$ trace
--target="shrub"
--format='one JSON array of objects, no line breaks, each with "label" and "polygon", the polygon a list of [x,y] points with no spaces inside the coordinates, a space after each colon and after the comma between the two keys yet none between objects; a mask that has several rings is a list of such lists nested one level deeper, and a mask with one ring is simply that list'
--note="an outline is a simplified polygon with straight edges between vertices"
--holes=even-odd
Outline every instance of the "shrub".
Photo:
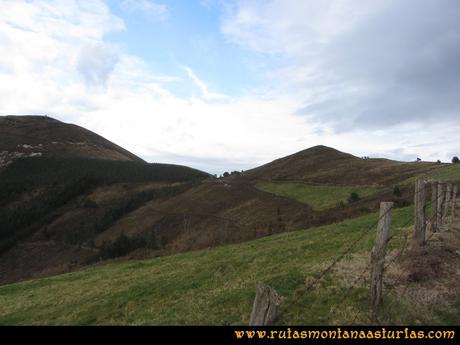
[{"label": "shrub", "polygon": [[351,204],[360,200],[360,197],[358,193],[356,192],[352,192],[348,198],[347,201],[350,205]]},{"label": "shrub", "polygon": [[402,193],[399,187],[400,186],[395,186],[393,190],[393,192],[394,196],[399,197],[403,196],[402,195]]},{"label": "shrub", "polygon": [[452,163],[455,164],[456,164],[460,163],[460,161],[458,157],[456,156],[455,155],[452,159]]},{"label": "shrub", "polygon": [[31,234],[39,229],[44,225],[51,222],[56,216],[56,209],[82,194],[86,193],[95,187],[95,182],[90,179],[84,178],[77,181],[72,181],[65,185],[54,185],[48,188],[45,193],[42,193],[22,203],[14,208],[0,208],[0,248],[0,252],[7,249],[23,238]]},{"label": "shrub", "polygon": [[17,194],[16,189],[27,190],[31,187],[38,186],[66,183],[70,181],[77,181],[83,178],[89,178],[96,181],[100,184],[107,184],[127,182],[140,182],[153,181],[176,182],[190,182],[207,178],[209,174],[194,169],[183,166],[168,164],[149,164],[141,162],[125,161],[116,161],[80,158],[58,158],[32,157],[17,160],[1,173],[0,186],[0,191],[5,191],[9,194]]},{"label": "shrub", "polygon": [[121,234],[115,241],[108,243],[104,243],[101,248],[99,254],[99,258],[103,260],[105,259],[109,259],[123,256],[136,249],[146,247],[147,244],[145,239],[141,237],[128,237],[124,234]]},{"label": "shrub", "polygon": [[83,208],[98,208],[98,204],[94,201],[88,197],[84,197],[80,204],[80,206]]}]

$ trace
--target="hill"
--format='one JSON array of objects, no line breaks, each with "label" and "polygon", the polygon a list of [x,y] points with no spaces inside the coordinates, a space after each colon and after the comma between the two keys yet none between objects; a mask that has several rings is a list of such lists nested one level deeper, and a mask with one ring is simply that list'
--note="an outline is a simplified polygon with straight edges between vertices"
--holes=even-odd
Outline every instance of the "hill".
[{"label": "hill", "polygon": [[384,159],[361,158],[324,146],[315,146],[269,163],[245,172],[244,177],[249,180],[298,181],[312,184],[331,185],[344,185],[348,186],[359,185],[388,185],[400,182],[406,178],[428,171],[437,167],[434,163],[426,162],[401,162]]},{"label": "hill", "polygon": [[[327,324],[368,324],[368,271],[366,267],[374,238],[377,213],[373,214],[327,226],[274,235],[253,241],[143,261],[118,261],[58,276],[8,285],[0,287],[0,324],[70,324],[74,325],[93,324],[197,324],[227,325],[248,323],[257,283],[262,282],[273,286],[283,297],[278,324],[322,325]],[[458,292],[460,287],[455,271],[460,259],[455,253],[460,239],[457,232],[446,232],[432,238],[422,256],[427,265],[424,271],[420,271],[419,256],[411,256],[410,249],[397,259],[404,246],[404,238],[412,232],[413,207],[406,207],[394,211],[388,260],[395,263],[385,271],[384,302],[380,323],[385,324],[456,324],[460,321]],[[343,259],[312,288],[305,288],[358,238],[362,238]]]},{"label": "hill", "polygon": [[[8,117],[0,121],[0,132],[7,133],[12,128],[9,139],[13,150],[27,141],[27,149],[43,146],[42,155],[23,155],[12,162],[0,172],[0,284],[67,272],[115,258],[149,258],[234,243],[238,243],[278,233],[310,228],[361,216],[377,210],[381,199],[392,200],[399,206],[406,206],[412,203],[413,178],[419,174],[455,177],[460,177],[460,166],[397,162],[381,159],[362,159],[323,146],[311,148],[238,175],[216,179],[205,173],[188,167],[165,164],[147,164],[95,134],[75,126],[44,117]],[[66,135],[77,143],[84,139],[88,144],[63,144],[64,151],[57,150],[53,141],[62,139]],[[79,146],[99,149],[81,151]],[[356,200],[348,200],[352,193],[357,195]],[[394,186],[398,186],[399,193],[394,193]]]},{"label": "hill", "polygon": [[[38,116],[0,116],[0,153],[4,159],[0,174],[0,282],[14,281],[40,275],[47,275],[69,270],[78,263],[82,263],[90,257],[96,256],[100,249],[92,246],[92,239],[126,214],[150,200],[169,197],[184,191],[210,175],[198,170],[173,164],[150,164],[96,134],[77,126],[62,123],[51,118]],[[88,198],[96,192],[104,195],[100,203],[97,197],[93,200]],[[61,226],[56,231],[55,220],[70,219],[72,221],[57,223]],[[76,212],[79,217],[71,218]]]},{"label": "hill", "polygon": [[112,160],[137,161],[142,163],[142,159],[115,144],[92,132],[77,125],[64,123],[50,117],[44,116],[0,116],[0,169],[5,166],[10,164],[17,159],[23,157],[32,157],[89,158]]}]

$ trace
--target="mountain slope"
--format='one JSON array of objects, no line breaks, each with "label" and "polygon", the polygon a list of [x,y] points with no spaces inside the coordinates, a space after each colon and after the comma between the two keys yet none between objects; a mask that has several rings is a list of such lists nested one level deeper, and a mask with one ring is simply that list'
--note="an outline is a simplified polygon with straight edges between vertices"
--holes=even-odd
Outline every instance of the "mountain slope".
[{"label": "mountain slope", "polygon": [[[0,283],[8,282],[64,272],[84,263],[103,249],[92,246],[93,238],[108,228],[120,218],[151,200],[171,197],[186,190],[210,175],[201,171],[183,166],[168,164],[149,164],[96,134],[77,126],[65,124],[51,118],[36,116],[9,116],[0,118],[0,161],[3,165],[0,172]],[[100,202],[101,194],[109,197]]]},{"label": "mountain slope", "polygon": [[408,177],[436,168],[435,163],[421,162],[399,162],[386,159],[364,159],[324,146],[315,146],[269,163],[254,169],[244,172],[244,178],[248,180],[257,180],[300,181],[314,184],[351,185],[386,185],[400,181]]},{"label": "mountain slope", "polygon": [[[0,120],[0,132],[9,133],[9,139],[0,138],[0,143],[15,150],[23,148],[25,153],[0,172],[0,284],[67,272],[105,260],[116,258],[148,258],[249,240],[278,233],[332,223],[359,216],[377,210],[381,199],[394,200],[400,207],[412,203],[411,185],[401,185],[401,196],[393,195],[393,183],[404,181],[422,172],[440,171],[445,166],[428,163],[403,163],[384,160],[365,160],[325,147],[314,147],[236,176],[216,179],[205,173],[188,167],[164,164],[147,164],[95,134],[80,128],[45,117],[9,117]],[[361,199],[351,203],[346,202],[351,191],[359,192]],[[67,138],[74,140],[62,141],[62,147],[52,141]],[[29,156],[39,147],[42,155]]]},{"label": "mountain slope", "polygon": [[142,162],[142,159],[115,144],[92,132],[76,125],[63,123],[50,117],[42,116],[0,116],[0,168],[9,164],[16,159],[22,157],[32,157],[89,158],[111,160],[135,161]]},{"label": "mountain slope", "polygon": [[[309,230],[276,235],[244,243],[149,260],[116,262],[50,278],[19,283],[0,287],[0,324],[200,324],[225,325],[232,324],[247,325],[254,297],[256,284],[262,282],[275,288],[284,297],[277,324],[368,324],[368,272],[359,283],[354,282],[368,262],[375,232],[371,230],[346,257],[313,288],[305,291],[307,285],[368,228],[374,228],[378,215],[374,213],[363,217]],[[447,257],[431,273],[422,275],[418,281],[411,280],[411,272],[418,268],[405,256],[385,272],[385,302],[380,321],[385,324],[457,324],[460,316],[457,297],[459,291],[458,276],[453,273],[460,259],[452,250],[460,239],[457,233],[445,233],[428,243],[423,260],[437,259],[441,249]],[[413,207],[394,210],[390,244],[387,256],[389,260],[397,255],[402,239],[412,228],[402,228],[413,216]],[[406,276],[397,278],[402,269],[406,270]],[[442,304],[436,299],[442,293]],[[446,288],[438,291],[439,285]]]}]

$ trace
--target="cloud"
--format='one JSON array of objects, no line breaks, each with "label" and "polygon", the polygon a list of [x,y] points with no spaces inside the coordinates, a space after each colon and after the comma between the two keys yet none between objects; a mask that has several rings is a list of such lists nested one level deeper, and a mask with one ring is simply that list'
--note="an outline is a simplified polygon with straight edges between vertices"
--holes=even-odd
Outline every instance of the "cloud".
[{"label": "cloud", "polygon": [[228,96],[222,94],[210,92],[207,85],[200,79],[190,67],[186,66],[182,66],[183,68],[186,72],[189,77],[201,91],[201,95],[203,99],[212,100],[223,99],[228,98]]},{"label": "cloud", "polygon": [[[81,77],[78,66],[83,48],[94,46],[107,47],[103,37],[108,33],[126,29],[123,21],[112,14],[102,1],[18,1],[0,1],[0,31],[3,38],[0,47],[0,91],[1,109],[3,113],[18,113],[20,108],[25,113],[46,113],[53,109],[63,109],[66,102],[73,103],[77,96],[85,94],[85,85],[81,85]],[[80,109],[75,105],[72,112],[77,113]],[[100,77],[105,76],[99,72]]]},{"label": "cloud", "polygon": [[[397,79],[403,77],[395,67],[389,68],[382,60],[358,57],[366,51],[359,42],[346,44],[346,40],[366,36],[358,30],[379,25],[367,23],[390,10],[386,5],[368,5],[371,9],[359,13],[345,24],[335,22],[341,15],[320,15],[321,20],[309,20],[312,32],[319,32],[321,37],[301,37],[303,31],[290,36],[291,26],[303,27],[300,3],[286,1],[286,13],[281,2],[261,13],[257,12],[260,2],[242,2],[239,6],[253,6],[253,10],[238,19],[246,22],[248,31],[251,27],[250,18],[255,17],[259,32],[263,35],[268,18],[275,23],[266,41],[251,38],[258,36],[235,28],[230,40],[237,42],[239,38],[244,49],[256,50],[264,63],[265,87],[252,89],[237,97],[229,97],[213,92],[183,60],[183,71],[179,66],[176,75],[158,75],[152,71],[148,62],[107,41],[106,35],[127,29],[122,19],[112,14],[104,1],[0,1],[0,114],[48,114],[64,121],[76,123],[100,134],[150,161],[190,164],[213,173],[250,168],[317,144],[332,146],[359,156],[372,155],[449,161],[454,153],[460,151],[457,135],[460,130],[458,118],[439,117],[440,121],[426,124],[422,121],[412,122],[405,118],[398,124],[378,124],[379,119],[344,128],[366,114],[364,105],[375,110],[372,100],[379,94],[390,96]],[[441,62],[436,50],[420,50],[420,65],[425,67],[425,74],[413,72],[421,69],[414,59],[404,60],[401,67],[409,77],[404,77],[409,95],[410,85],[417,85],[431,99],[435,98],[428,85],[416,81],[421,78],[430,80],[438,78],[435,67],[444,72],[444,66],[425,62],[431,60]],[[172,91],[177,83],[191,84],[180,78],[184,71],[200,92],[200,97],[179,97]],[[439,46],[447,47],[454,57],[455,44],[445,37],[431,37],[430,46],[436,41]],[[452,83],[437,92],[450,100],[449,90],[456,85],[456,69],[452,67]],[[226,11],[224,20],[230,23],[239,7]],[[394,99],[389,97],[380,104],[393,110]],[[383,54],[385,49],[394,45],[380,40],[381,49],[376,54]],[[395,88],[396,99],[404,94],[402,89]],[[302,47],[322,47],[317,49],[304,51]],[[392,59],[398,61],[401,48]],[[343,44],[350,49],[345,51],[339,47]],[[286,14],[293,15],[291,25]],[[277,23],[275,14],[283,18]],[[443,57],[444,61],[450,61],[451,57]],[[431,31],[428,22],[424,27]]]},{"label": "cloud", "polygon": [[99,87],[106,87],[108,79],[113,71],[119,59],[117,51],[112,47],[106,45],[99,44],[95,45],[83,46],[80,51],[78,58],[76,67],[78,71],[83,77],[87,85]]},{"label": "cloud", "polygon": [[241,2],[224,16],[222,30],[228,40],[248,50],[267,56],[277,57],[266,76],[277,92],[294,94],[305,103],[298,113],[318,122],[331,124],[338,131],[348,131],[358,128],[376,129],[397,126],[402,123],[426,121],[431,124],[440,121],[457,121],[460,107],[456,97],[460,92],[460,34],[458,23],[460,12],[460,2],[453,0],[442,2],[431,0],[409,1],[357,1],[345,0],[307,1],[273,0],[266,2]]},{"label": "cloud", "polygon": [[217,4],[216,0],[200,0],[199,2],[201,6],[207,9],[210,9],[216,6]]},{"label": "cloud", "polygon": [[152,20],[158,20],[162,21],[165,20],[168,14],[168,7],[164,4],[157,3],[153,1],[147,0],[122,0],[120,4],[120,8],[124,11],[130,13],[134,13],[143,15],[147,17]]},{"label": "cloud", "polygon": [[[286,154],[309,145],[307,136],[311,128],[302,118],[291,115],[298,106],[297,102],[289,97],[270,98],[252,95],[232,99],[210,91],[190,67],[185,70],[200,90],[201,98],[180,98],[168,89],[170,83],[183,82],[177,76],[159,75],[152,73],[146,62],[118,47],[110,45],[103,37],[108,33],[124,29],[123,20],[113,16],[103,2],[87,2],[85,8],[73,2],[57,2],[51,6],[38,2],[17,1],[14,6],[4,2],[0,3],[2,35],[9,44],[0,46],[0,114],[48,114],[64,121],[76,123],[96,132],[140,155],[156,161],[161,160],[178,162],[179,157],[186,162],[203,162],[199,166],[213,172],[227,164],[225,170],[252,166],[270,160],[273,156]],[[76,33],[74,24],[78,18],[93,18],[82,22]],[[35,27],[43,28],[37,34],[31,30]],[[93,92],[91,86],[104,86]],[[98,12],[98,21],[90,16]]]}]

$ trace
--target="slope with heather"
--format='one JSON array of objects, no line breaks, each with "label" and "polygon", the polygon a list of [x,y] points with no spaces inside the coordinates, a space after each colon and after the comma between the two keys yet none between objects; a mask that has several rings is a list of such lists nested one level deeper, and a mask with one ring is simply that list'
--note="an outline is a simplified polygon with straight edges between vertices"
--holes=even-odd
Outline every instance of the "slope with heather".
[{"label": "slope with heather", "polygon": [[[50,117],[0,117],[0,132],[8,134],[0,142],[3,152],[24,151],[0,172],[0,219],[4,225],[0,230],[0,284],[66,272],[113,258],[149,258],[245,241],[274,234],[328,224],[363,215],[378,209],[380,200],[394,200],[400,207],[412,203],[412,178],[421,175],[455,175],[458,171],[457,166],[418,162],[408,163],[377,159],[363,159],[322,146],[314,147],[235,176],[216,179],[205,173],[188,167],[165,164],[148,164],[99,136],[79,127],[62,123]],[[351,192],[358,194],[359,198],[349,201]],[[396,185],[401,193],[393,193]]]},{"label": "slope with heather", "polygon": [[299,181],[312,184],[353,186],[354,185],[391,185],[404,179],[437,168],[436,164],[428,162],[400,162],[387,159],[380,159],[360,158],[325,146],[320,145],[296,153],[245,172],[244,177],[249,180]]},{"label": "slope with heather", "polygon": [[[93,246],[93,238],[128,213],[153,199],[164,199],[183,192],[211,175],[188,167],[169,164],[148,164],[138,157],[103,138],[83,128],[41,116],[7,116],[0,119],[0,283],[9,282],[68,271],[98,256],[102,249]],[[143,243],[136,243],[129,246],[139,246]],[[99,198],[102,193],[106,198]]]},{"label": "slope with heather", "polygon": [[86,129],[73,124],[67,124],[47,116],[0,116],[0,168],[10,164],[17,159],[23,157],[52,157],[69,158],[73,157],[103,159],[107,160],[144,161],[138,157],[117,145]]},{"label": "slope with heather", "polygon": [[[214,325],[247,324],[251,310],[256,284],[262,282],[273,286],[283,297],[277,324],[367,324],[368,283],[366,267],[374,237],[377,214],[373,214],[326,226],[271,236],[249,242],[142,261],[118,261],[59,276],[13,284],[0,287],[0,324],[210,324]],[[458,324],[460,319],[458,294],[460,285],[455,271],[460,259],[454,250],[459,243],[458,232],[448,231],[432,238],[422,254],[408,249],[385,273],[385,301],[380,321],[385,324]],[[391,262],[400,252],[403,239],[412,232],[413,207],[395,209],[387,258]],[[346,256],[312,288],[306,290],[336,258],[346,252]],[[437,265],[435,270],[420,270],[420,255],[429,263]],[[362,280],[356,282],[357,276],[365,272]],[[350,245],[360,238],[355,246]]]}]

